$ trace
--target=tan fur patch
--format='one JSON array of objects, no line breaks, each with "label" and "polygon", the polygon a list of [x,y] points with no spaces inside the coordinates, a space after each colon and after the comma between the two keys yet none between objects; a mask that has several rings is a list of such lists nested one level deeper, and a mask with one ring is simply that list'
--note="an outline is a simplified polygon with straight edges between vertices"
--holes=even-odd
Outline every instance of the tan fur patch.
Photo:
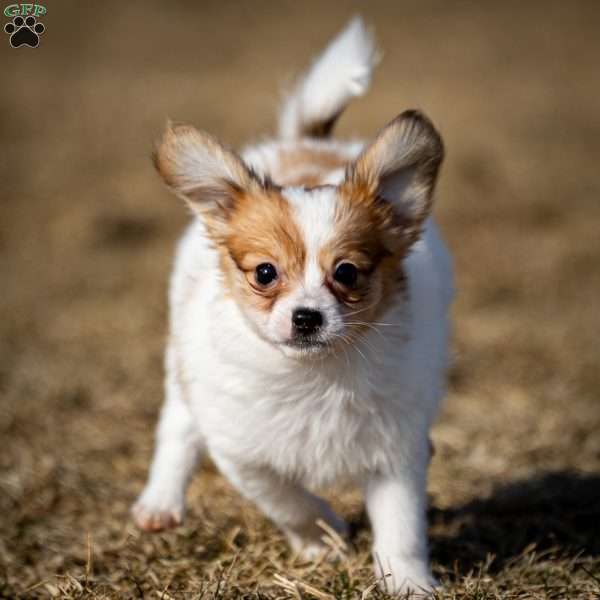
[{"label": "tan fur patch", "polygon": [[[260,310],[268,311],[279,296],[288,292],[301,277],[303,272],[305,259],[305,247],[300,233],[293,219],[289,205],[276,188],[253,193],[239,192],[229,215],[227,225],[228,234],[219,245],[222,256],[222,264],[231,293],[238,298],[250,303]],[[264,262],[273,264],[279,273],[275,284],[263,289],[254,281],[254,273],[257,266]]]},{"label": "tan fur patch", "polygon": [[277,183],[286,186],[298,186],[313,187],[323,184],[329,174],[336,169],[343,168],[347,162],[345,158],[332,150],[319,149],[299,145],[293,149],[281,150],[279,154]]},{"label": "tan fur patch", "polygon": [[332,280],[329,285],[340,300],[355,308],[354,313],[362,315],[357,321],[370,321],[389,307],[396,293],[406,289],[402,261],[412,244],[419,238],[423,224],[431,208],[433,187],[443,155],[443,146],[440,136],[427,118],[416,111],[406,111],[386,126],[372,143],[366,147],[356,160],[347,166],[345,182],[338,188],[339,200],[337,209],[334,241],[322,253],[321,259],[328,272],[333,273],[337,261],[350,261],[359,268],[359,278],[351,290]]},{"label": "tan fur patch", "polygon": [[[401,261],[409,246],[402,242],[402,220],[395,213],[391,205],[378,199],[369,187],[344,184],[339,189],[339,197],[335,220],[335,233],[332,237],[333,241],[322,249],[320,259],[324,271],[331,274],[327,284],[338,299],[349,307],[349,312],[357,315],[355,322],[368,322],[376,318],[389,306],[397,292],[404,290],[404,274],[401,267]],[[352,289],[348,289],[334,280],[333,276],[336,266],[341,262],[350,262],[358,268],[359,274],[356,284]]]}]

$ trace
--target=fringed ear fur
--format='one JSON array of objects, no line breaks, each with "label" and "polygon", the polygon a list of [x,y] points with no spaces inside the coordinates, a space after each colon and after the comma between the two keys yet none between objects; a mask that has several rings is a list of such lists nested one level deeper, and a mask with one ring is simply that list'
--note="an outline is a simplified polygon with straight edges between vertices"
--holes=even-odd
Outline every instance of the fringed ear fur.
[{"label": "fringed ear fur", "polygon": [[367,146],[355,161],[348,166],[344,186],[346,190],[354,188],[365,190],[375,198],[386,201],[393,206],[411,243],[418,238],[423,223],[431,211],[434,189],[437,176],[444,154],[443,142],[439,134],[427,117],[417,111],[406,111],[399,115],[382,130],[371,144]]},{"label": "fringed ear fur", "polygon": [[158,172],[166,183],[177,195],[185,200],[196,214],[213,219],[223,220],[233,205],[236,195],[261,187],[261,183],[258,179],[237,154],[226,148],[211,136],[190,126],[183,125],[173,126],[169,123],[163,136],[157,145],[153,155],[153,162]]}]

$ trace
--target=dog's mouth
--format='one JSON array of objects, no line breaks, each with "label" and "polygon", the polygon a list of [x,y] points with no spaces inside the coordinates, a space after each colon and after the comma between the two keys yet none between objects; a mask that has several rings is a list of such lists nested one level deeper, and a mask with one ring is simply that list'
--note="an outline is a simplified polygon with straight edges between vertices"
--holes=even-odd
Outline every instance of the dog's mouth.
[{"label": "dog's mouth", "polygon": [[311,354],[321,352],[329,348],[331,344],[329,341],[325,340],[318,336],[298,336],[289,340],[283,344],[285,347],[296,351],[301,354]]}]

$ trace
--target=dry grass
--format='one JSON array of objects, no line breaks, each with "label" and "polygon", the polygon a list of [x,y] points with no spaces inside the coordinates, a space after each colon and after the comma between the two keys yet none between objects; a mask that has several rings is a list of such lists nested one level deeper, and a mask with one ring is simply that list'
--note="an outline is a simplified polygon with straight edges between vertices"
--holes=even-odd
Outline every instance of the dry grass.
[{"label": "dry grass", "polygon": [[2,43],[3,86],[0,95],[0,267],[2,275],[0,313],[0,597],[185,598],[384,598],[372,585],[368,532],[359,497],[349,491],[334,495],[339,508],[354,524],[353,554],[334,565],[302,565],[290,557],[279,533],[209,468],[192,483],[188,521],[180,530],[154,536],[135,531],[126,512],[144,480],[161,393],[161,357],[165,327],[165,288],[174,242],[185,221],[184,211],[160,186],[147,159],[151,143],[167,116],[199,124],[234,144],[264,133],[272,124],[277,86],[360,7],[376,26],[386,55],[369,99],[352,107],[341,125],[342,132],[369,135],[403,108],[423,107],[442,128],[450,152],[442,177],[437,215],[456,257],[458,296],[455,310],[456,356],[448,402],[433,435],[438,450],[431,469],[430,536],[434,569],[444,585],[438,597],[471,600],[527,598],[596,598],[600,596],[600,389],[598,333],[600,329],[600,203],[599,6],[597,2],[410,3],[327,3],[326,7],[286,1],[222,5],[215,3],[48,3],[47,29],[38,50],[14,50]]}]

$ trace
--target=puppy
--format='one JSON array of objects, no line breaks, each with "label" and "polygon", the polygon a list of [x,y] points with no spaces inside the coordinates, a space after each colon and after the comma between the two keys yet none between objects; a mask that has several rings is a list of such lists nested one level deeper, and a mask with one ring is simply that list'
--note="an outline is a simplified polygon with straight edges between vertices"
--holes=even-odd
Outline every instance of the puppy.
[{"label": "puppy", "polygon": [[198,459],[208,453],[224,476],[286,533],[293,550],[312,558],[324,549],[319,519],[344,536],[348,527],[314,491],[338,481],[349,480],[362,488],[374,534],[373,554],[376,573],[392,591],[430,591],[434,583],[429,570],[426,534],[426,475],[430,455],[428,432],[444,392],[448,339],[448,308],[453,294],[450,258],[430,216],[435,182],[443,155],[442,140],[429,120],[417,111],[406,111],[394,119],[367,145],[334,141],[328,137],[337,118],[351,99],[366,92],[377,57],[374,41],[358,17],[333,40],[283,103],[278,138],[235,154],[212,137],[189,126],[169,126],[153,157],[157,170],[169,187],[188,204],[196,217],[179,243],[170,289],[170,336],[166,353],[166,393],[149,480],[132,511],[139,527],[152,532],[179,524],[183,519],[185,490]]}]

